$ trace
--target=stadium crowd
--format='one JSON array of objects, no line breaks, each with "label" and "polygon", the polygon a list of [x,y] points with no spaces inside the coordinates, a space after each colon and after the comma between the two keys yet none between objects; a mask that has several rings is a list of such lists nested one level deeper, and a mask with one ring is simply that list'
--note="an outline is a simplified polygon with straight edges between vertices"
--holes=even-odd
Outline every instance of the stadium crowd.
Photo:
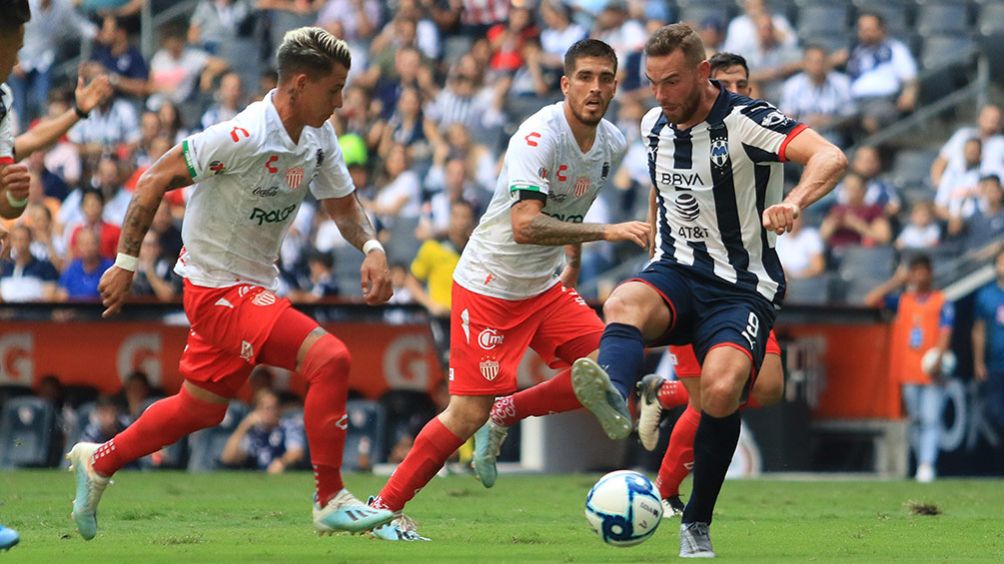
[{"label": "stadium crowd", "polygon": [[[98,11],[63,0],[37,1],[11,85],[16,97],[13,110],[23,131],[73,108],[72,77],[58,76],[56,62],[71,44],[82,40],[89,55],[78,65],[85,82],[107,74],[115,91],[52,147],[29,157],[33,179],[30,208],[13,228],[11,252],[0,264],[0,299],[7,302],[96,299],[98,278],[114,257],[120,225],[137,179],[155,159],[190,133],[228,119],[275,86],[275,75],[266,56],[286,30],[305,24],[320,25],[352,44],[353,64],[343,106],[332,118],[357,189],[400,270],[406,272],[423,241],[446,238],[453,201],[469,202],[476,220],[491,197],[506,135],[525,117],[560,96],[561,55],[575,41],[589,35],[612,44],[620,57],[620,91],[610,116],[627,135],[632,149],[586,220],[613,221],[645,217],[648,187],[646,152],[636,122],[649,104],[640,53],[647,31],[678,18],[690,18],[712,51],[727,50],[747,57],[754,92],[846,147],[916,107],[918,55],[892,33],[885,12],[847,11],[846,49],[830,35],[813,34],[813,2],[802,6],[796,26],[788,18],[788,3],[749,0],[735,4],[643,1],[512,3],[488,0],[403,0],[387,3],[374,0],[282,1],[204,0],[194,5],[189,17],[160,28],[160,48],[147,60],[138,48],[138,1]],[[981,110],[976,125],[962,128],[944,144],[931,168],[928,190],[905,199],[889,176],[890,148],[861,145],[852,153],[853,173],[797,232],[780,238],[779,252],[796,294],[799,279],[823,278],[853,248],[942,249],[945,256],[982,247],[1004,234],[1000,176],[1004,169],[1001,109],[991,104]],[[340,274],[356,263],[334,225],[308,201],[300,210],[281,252],[282,293],[301,301],[358,294],[358,285]],[[189,189],[170,195],[143,247],[134,293],[169,302],[181,291],[172,267],[181,245],[179,226]],[[582,278],[595,281],[633,251],[602,242],[586,245]]]}]

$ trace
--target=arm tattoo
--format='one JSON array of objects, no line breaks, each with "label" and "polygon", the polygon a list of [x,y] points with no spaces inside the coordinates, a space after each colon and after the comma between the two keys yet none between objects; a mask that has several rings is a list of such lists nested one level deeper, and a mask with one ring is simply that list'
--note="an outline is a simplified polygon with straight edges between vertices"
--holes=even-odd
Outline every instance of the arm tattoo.
[{"label": "arm tattoo", "polygon": [[140,201],[141,196],[137,194],[130,202],[122,226],[122,233],[117,251],[133,256],[138,256],[142,241],[148,231],[158,206],[149,206]]},{"label": "arm tattoo", "polygon": [[329,206],[329,212],[343,237],[351,244],[360,250],[368,240],[377,239],[375,231],[357,197],[354,193],[347,204],[340,206],[336,204]]},{"label": "arm tattoo", "polygon": [[561,221],[540,212],[527,224],[523,234],[530,244],[555,246],[593,241],[603,240],[606,225],[590,223],[570,223]]}]

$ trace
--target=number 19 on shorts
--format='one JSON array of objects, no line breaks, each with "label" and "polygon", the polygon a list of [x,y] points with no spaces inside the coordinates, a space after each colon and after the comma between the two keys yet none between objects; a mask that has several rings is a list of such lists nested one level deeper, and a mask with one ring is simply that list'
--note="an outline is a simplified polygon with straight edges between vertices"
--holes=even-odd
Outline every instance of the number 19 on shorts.
[{"label": "number 19 on shorts", "polygon": [[747,341],[751,350],[755,350],[756,348],[755,344],[759,329],[759,319],[755,313],[750,312],[748,318],[746,328],[742,331],[742,335]]}]

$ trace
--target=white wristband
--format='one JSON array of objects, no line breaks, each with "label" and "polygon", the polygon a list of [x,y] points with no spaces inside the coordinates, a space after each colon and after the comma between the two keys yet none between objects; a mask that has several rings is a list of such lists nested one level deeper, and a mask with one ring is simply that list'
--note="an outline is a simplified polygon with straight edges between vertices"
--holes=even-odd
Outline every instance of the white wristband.
[{"label": "white wristband", "polygon": [[26,206],[28,202],[28,198],[22,199],[20,200],[12,196],[9,191],[5,193],[7,200],[12,207],[17,208],[22,208]]},{"label": "white wristband", "polygon": [[135,272],[138,264],[138,258],[133,256],[122,253],[118,253],[114,265],[118,268],[132,272]]},{"label": "white wristband", "polygon": [[385,253],[385,249],[379,241],[375,239],[371,239],[364,243],[362,250],[363,250],[364,254],[369,254],[371,251],[378,250]]}]

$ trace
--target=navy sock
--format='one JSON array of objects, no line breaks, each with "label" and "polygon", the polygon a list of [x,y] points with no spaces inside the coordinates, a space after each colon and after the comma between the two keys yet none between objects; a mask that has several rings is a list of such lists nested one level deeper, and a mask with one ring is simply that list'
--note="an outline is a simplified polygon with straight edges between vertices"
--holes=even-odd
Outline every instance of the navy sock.
[{"label": "navy sock", "polygon": [[741,420],[738,411],[723,418],[714,417],[702,411],[694,442],[694,456],[692,494],[682,516],[682,523],[704,522],[711,524],[714,507],[737,444],[740,432]]},{"label": "navy sock", "polygon": [[634,389],[639,376],[644,354],[644,343],[640,330],[634,326],[620,323],[610,323],[606,327],[601,339],[598,359],[598,363],[608,374],[613,385],[626,400]]}]

